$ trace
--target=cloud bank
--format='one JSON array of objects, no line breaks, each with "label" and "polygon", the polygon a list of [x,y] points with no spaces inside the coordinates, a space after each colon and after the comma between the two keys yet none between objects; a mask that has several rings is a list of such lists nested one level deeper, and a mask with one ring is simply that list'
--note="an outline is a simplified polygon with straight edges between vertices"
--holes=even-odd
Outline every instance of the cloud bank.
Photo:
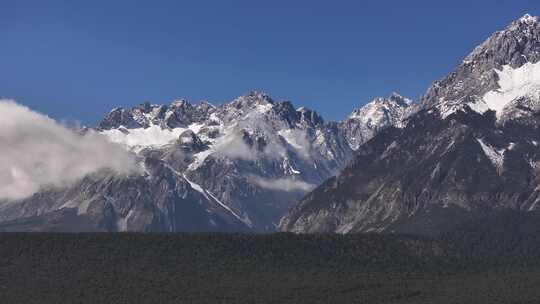
[{"label": "cloud bank", "polygon": [[137,169],[134,157],[118,145],[108,142],[105,137],[92,131],[84,135],[80,135],[65,127],[48,117],[33,111],[10,100],[0,100],[0,200],[16,200],[28,197],[38,191],[43,187],[54,186],[65,186],[89,174],[104,168],[109,168],[120,174],[128,174]]}]

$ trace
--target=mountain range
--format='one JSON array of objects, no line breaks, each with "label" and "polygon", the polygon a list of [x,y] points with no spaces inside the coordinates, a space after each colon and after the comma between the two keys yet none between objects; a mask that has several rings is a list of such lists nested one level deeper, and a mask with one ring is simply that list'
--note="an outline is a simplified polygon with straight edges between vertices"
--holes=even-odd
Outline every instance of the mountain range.
[{"label": "mountain range", "polygon": [[274,100],[265,93],[253,91],[230,102],[217,106],[204,101],[193,105],[185,100],[177,100],[168,105],[156,105],[147,102],[132,108],[115,108],[94,128],[81,129],[79,133],[97,132],[135,155],[140,171],[126,176],[105,169],[87,176],[66,187],[47,187],[28,198],[0,203],[0,230],[114,231],[243,231],[266,232],[275,231],[283,214],[301,197],[343,168],[351,158],[353,151],[358,145],[389,125],[398,124],[406,109],[410,108],[411,101],[395,93],[388,98],[378,98],[354,112],[342,123],[327,122],[316,112],[305,107],[295,108],[291,102]]},{"label": "mountain range", "polygon": [[105,168],[63,187],[46,187],[27,198],[0,202],[0,231],[213,231],[270,232],[278,230],[305,233],[333,232],[338,233],[365,232],[437,234],[466,221],[505,209],[536,211],[540,195],[538,166],[540,160],[540,26],[538,18],[526,15],[501,31],[495,33],[468,55],[450,75],[434,83],[417,103],[396,93],[386,98],[377,98],[354,111],[341,122],[325,121],[317,112],[304,107],[296,108],[290,101],[276,101],[265,93],[254,91],[217,106],[207,102],[192,104],[185,100],[177,100],[168,105],[156,105],[148,102],[131,108],[114,108],[96,127],[79,130],[81,134],[94,132],[123,147],[137,159],[138,172],[122,175]]}]

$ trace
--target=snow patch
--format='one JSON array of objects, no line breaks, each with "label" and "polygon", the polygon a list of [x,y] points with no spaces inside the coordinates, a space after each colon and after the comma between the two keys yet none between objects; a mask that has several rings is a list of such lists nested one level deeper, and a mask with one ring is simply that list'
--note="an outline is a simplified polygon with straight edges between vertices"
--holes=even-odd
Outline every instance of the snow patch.
[{"label": "snow patch", "polygon": [[504,155],[505,149],[496,150],[494,147],[490,146],[485,143],[480,139],[476,139],[477,141],[481,146],[485,154],[490,160],[494,166],[498,171],[502,170],[504,161]]},{"label": "snow patch", "polygon": [[267,104],[260,105],[262,104],[257,105],[256,110],[258,113],[263,114],[268,112],[272,109],[273,105],[269,103]]},{"label": "snow patch", "polygon": [[236,213],[228,206],[221,201],[211,193],[205,190],[218,204],[228,211],[239,220],[251,228],[253,227],[253,225],[251,221],[247,215],[246,215],[243,217],[241,217]]},{"label": "snow patch", "polygon": [[473,111],[478,113],[483,114],[490,109],[488,105],[482,100],[476,100],[472,102],[450,101],[445,102],[443,99],[438,107],[442,119],[446,119],[450,115],[459,111],[466,112],[465,107],[466,106]]},{"label": "snow patch", "polygon": [[435,179],[435,178],[440,171],[440,163],[437,163],[437,165],[435,167],[432,171],[431,176],[430,174],[431,179]]},{"label": "snow patch", "polygon": [[200,167],[209,155],[210,155],[215,152],[213,149],[208,149],[194,155],[194,159],[192,163],[190,165],[189,163],[188,169],[189,171],[193,171]]},{"label": "snow patch", "polygon": [[59,207],[58,210],[59,210],[67,208],[77,208],[77,215],[86,214],[88,210],[91,200],[85,200],[80,203],[78,201],[68,200],[68,201]]},{"label": "snow patch", "polygon": [[483,99],[489,108],[496,111],[497,117],[500,117],[505,106],[517,98],[525,96],[535,96],[536,98],[540,98],[540,62],[534,64],[529,62],[515,69],[508,65],[503,66],[501,70],[495,70],[499,78],[498,84],[500,88],[486,93],[483,97]]},{"label": "snow patch", "polygon": [[126,216],[124,217],[119,218],[117,222],[117,227],[118,231],[127,231],[128,227],[128,221],[130,217],[131,217],[133,213],[133,209],[130,209],[130,210]]},{"label": "snow patch", "polygon": [[488,105],[482,100],[479,100],[475,102],[471,102],[467,103],[470,109],[480,114],[482,114],[486,112],[490,109]]},{"label": "snow patch", "polygon": [[176,128],[172,129],[164,128],[158,125],[152,125],[146,128],[140,128],[128,129],[122,126],[117,129],[106,130],[101,132],[100,133],[106,136],[110,142],[121,144],[129,150],[136,152],[140,152],[143,148],[158,148],[175,142],[183,132],[189,129],[196,133],[205,125],[199,124],[193,124],[185,128]]},{"label": "snow patch", "polygon": [[[184,175],[182,174],[181,176],[188,182],[193,189],[200,193],[209,201],[211,200],[204,189],[198,184],[193,182]],[[180,173],[176,172],[174,172],[178,174]]]}]

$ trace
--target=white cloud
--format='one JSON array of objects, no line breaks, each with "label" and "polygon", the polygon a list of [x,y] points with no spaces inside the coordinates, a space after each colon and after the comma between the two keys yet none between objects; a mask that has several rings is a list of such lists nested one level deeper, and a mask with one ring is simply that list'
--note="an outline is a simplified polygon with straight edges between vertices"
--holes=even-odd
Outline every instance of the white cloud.
[{"label": "white cloud", "polygon": [[307,138],[307,134],[304,130],[294,129],[283,129],[277,133],[284,138],[286,142],[296,150],[302,158],[306,159],[306,160],[310,159],[311,144]]},{"label": "white cloud", "polygon": [[215,150],[222,155],[229,157],[233,159],[254,160],[256,159],[256,152],[247,144],[244,141],[241,134],[238,132],[230,132],[221,139],[216,145]]},{"label": "white cloud", "polygon": [[300,191],[307,192],[312,190],[315,186],[306,182],[289,178],[268,179],[255,176],[251,176],[250,179],[252,182],[263,188],[271,190],[279,190],[289,192],[296,191]]},{"label": "white cloud", "polygon": [[65,186],[89,174],[104,168],[109,168],[120,174],[130,174],[136,169],[134,157],[118,145],[108,142],[105,137],[92,131],[84,135],[80,135],[58,123],[52,119],[29,109],[10,100],[0,100],[0,200],[16,200],[30,196],[43,187],[50,186]]}]

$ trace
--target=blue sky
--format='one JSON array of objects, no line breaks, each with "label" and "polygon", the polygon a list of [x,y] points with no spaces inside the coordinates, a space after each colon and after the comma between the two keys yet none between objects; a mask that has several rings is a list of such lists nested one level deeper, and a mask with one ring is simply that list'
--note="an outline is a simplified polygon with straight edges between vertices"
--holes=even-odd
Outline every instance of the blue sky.
[{"label": "blue sky", "polygon": [[449,73],[474,46],[525,13],[540,15],[540,1],[258,1],[48,1],[0,0],[0,96],[14,99],[56,119],[77,120],[93,125],[113,107],[134,105],[147,100],[157,103],[168,103],[173,99],[182,97],[194,102],[204,98],[218,105],[252,89],[264,90],[276,99],[286,99],[315,109],[328,119],[339,120],[359,106],[377,96],[384,96],[396,91],[415,99],[423,94],[431,82]]}]

